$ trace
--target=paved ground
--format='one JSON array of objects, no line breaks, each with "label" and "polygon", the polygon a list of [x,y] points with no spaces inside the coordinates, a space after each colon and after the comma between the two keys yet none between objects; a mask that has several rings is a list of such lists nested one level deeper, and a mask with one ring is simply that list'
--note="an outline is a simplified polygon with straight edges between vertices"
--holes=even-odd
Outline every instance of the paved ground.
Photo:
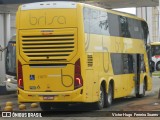
[{"label": "paved ground", "polygon": [[[136,117],[132,117],[130,118],[124,117],[105,117],[103,116],[111,115],[110,111],[116,111],[120,112],[125,111],[135,111],[139,112],[144,111],[158,111],[160,114],[160,99],[158,99],[158,93],[160,86],[160,78],[156,77],[153,77],[153,87],[152,91],[148,92],[144,98],[134,98],[136,97],[128,98],[124,98],[116,99],[113,104],[110,108],[104,108],[103,110],[97,111],[90,109],[90,105],[83,104],[73,105],[64,111],[48,113],[41,113],[46,116],[48,116],[44,119],[49,120],[54,120],[52,119],[61,120],[65,118],[67,120],[72,118],[72,120],[89,119],[98,120],[102,119],[113,120],[117,119],[120,120],[126,120],[130,119],[131,120]],[[0,110],[3,110],[6,101],[12,101],[13,103],[13,110],[15,111],[19,110],[18,108],[17,99],[17,95],[15,94],[8,94],[10,95],[6,95],[0,96],[0,105],[2,109]],[[27,109],[21,112],[30,111],[28,112],[32,111],[32,112],[36,111],[40,111],[40,108],[31,108],[31,107],[29,103],[26,104],[27,108]],[[150,117],[152,118],[146,117],[148,118],[139,117],[141,118],[135,118],[138,120],[147,120],[160,119],[160,118],[156,117]],[[74,111],[75,110],[80,110],[80,112],[73,113],[71,112],[69,114],[65,114],[66,111]],[[7,119],[5,118],[0,118],[0,120]],[[96,117],[94,116],[99,116],[98,115],[103,117]],[[14,120],[14,119],[17,120],[17,118],[11,118]],[[35,118],[29,118],[32,119],[37,119]],[[81,110],[85,110],[87,111],[81,111]],[[24,120],[28,118],[23,118]],[[39,120],[43,118],[38,118]]]}]

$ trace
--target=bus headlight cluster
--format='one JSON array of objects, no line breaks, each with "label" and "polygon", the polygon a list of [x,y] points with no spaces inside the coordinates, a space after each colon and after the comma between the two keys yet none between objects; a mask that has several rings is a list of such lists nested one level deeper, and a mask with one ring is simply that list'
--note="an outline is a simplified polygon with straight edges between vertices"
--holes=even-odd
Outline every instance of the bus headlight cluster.
[{"label": "bus headlight cluster", "polygon": [[11,82],[11,79],[9,78],[8,77],[7,82]]}]

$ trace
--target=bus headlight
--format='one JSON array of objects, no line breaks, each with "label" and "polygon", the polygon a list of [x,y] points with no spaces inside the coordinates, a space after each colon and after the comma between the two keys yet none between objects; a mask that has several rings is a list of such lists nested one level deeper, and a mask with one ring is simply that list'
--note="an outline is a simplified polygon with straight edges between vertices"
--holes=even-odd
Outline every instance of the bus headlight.
[{"label": "bus headlight", "polygon": [[11,79],[9,78],[8,77],[7,82],[11,82]]}]

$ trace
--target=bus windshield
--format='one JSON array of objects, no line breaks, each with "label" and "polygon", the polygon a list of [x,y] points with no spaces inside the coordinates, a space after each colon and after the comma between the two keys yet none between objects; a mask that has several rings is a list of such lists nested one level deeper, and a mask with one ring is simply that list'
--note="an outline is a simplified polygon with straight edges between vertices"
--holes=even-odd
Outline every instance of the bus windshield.
[{"label": "bus windshield", "polygon": [[152,56],[159,55],[160,55],[160,45],[152,45],[151,50],[152,48]]},{"label": "bus windshield", "polygon": [[6,74],[10,75],[14,75],[15,77],[16,73],[16,48],[15,41],[9,41],[7,48],[6,57],[6,65],[5,63],[6,67]]}]

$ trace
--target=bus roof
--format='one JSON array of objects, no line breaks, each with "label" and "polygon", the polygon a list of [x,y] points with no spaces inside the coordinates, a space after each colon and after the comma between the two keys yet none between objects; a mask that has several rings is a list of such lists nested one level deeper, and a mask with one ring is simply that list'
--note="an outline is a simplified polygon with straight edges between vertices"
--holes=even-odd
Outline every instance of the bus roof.
[{"label": "bus roof", "polygon": [[114,10],[106,9],[99,7],[83,3],[76,2],[66,1],[46,1],[44,2],[39,2],[24,4],[19,7],[19,10],[31,10],[40,9],[55,8],[76,8],[78,4],[79,5],[83,5],[81,6],[89,7],[95,9],[104,11],[115,14],[123,16],[130,18],[131,18],[144,21],[145,20],[134,15],[127,13]]},{"label": "bus roof", "polygon": [[143,21],[146,21],[144,19],[140,18],[135,15],[123,12],[115,10],[107,9],[95,6],[87,4],[82,3],[84,6],[89,7],[95,9],[106,11],[106,12],[114,14],[119,15],[126,17],[135,19]]},{"label": "bus roof", "polygon": [[76,2],[62,1],[47,1],[45,2],[38,2],[32,3],[24,4],[21,6],[21,10],[29,10],[40,9],[55,8],[76,8],[77,3]]}]

